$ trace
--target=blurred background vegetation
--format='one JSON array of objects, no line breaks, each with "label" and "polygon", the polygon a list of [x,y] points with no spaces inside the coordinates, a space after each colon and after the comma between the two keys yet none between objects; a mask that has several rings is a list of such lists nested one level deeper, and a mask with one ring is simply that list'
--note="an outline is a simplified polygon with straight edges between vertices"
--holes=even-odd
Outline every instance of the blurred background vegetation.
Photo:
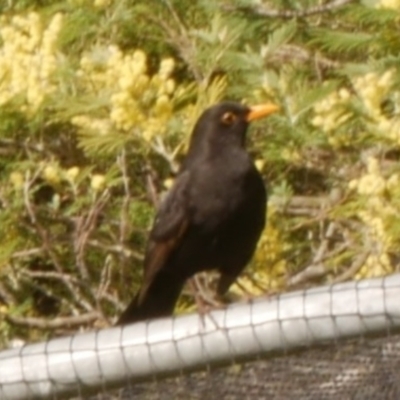
[{"label": "blurred background vegetation", "polygon": [[[196,1],[186,0],[5,0],[0,5],[0,344],[4,346],[12,339],[32,340],[112,323],[140,285],[144,246],[157,203],[171,184],[182,159],[193,124],[203,109],[225,98],[250,104],[272,101],[280,105],[282,112],[252,126],[247,143],[269,187],[268,224],[252,263],[230,292],[229,300],[321,284],[386,274],[399,269],[400,167],[400,1],[290,0],[261,1],[253,0]],[[186,289],[176,311],[194,310],[193,289]],[[205,275],[196,279],[200,295],[212,295],[212,277]]]}]

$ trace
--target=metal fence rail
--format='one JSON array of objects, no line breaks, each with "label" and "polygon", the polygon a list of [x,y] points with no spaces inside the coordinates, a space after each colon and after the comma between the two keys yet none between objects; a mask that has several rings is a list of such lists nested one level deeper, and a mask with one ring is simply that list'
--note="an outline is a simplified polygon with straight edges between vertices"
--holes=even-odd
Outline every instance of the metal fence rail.
[{"label": "metal fence rail", "polygon": [[121,386],[128,382],[139,382],[211,366],[255,359],[280,351],[294,350],[306,346],[314,346],[331,341],[371,334],[382,334],[400,328],[400,273],[386,277],[322,287],[280,295],[275,297],[256,299],[250,303],[236,304],[222,310],[216,310],[205,316],[195,314],[134,324],[130,326],[114,328],[57,339],[0,352],[0,399],[11,399],[58,398],[65,396],[101,391],[104,387],[109,388]]}]

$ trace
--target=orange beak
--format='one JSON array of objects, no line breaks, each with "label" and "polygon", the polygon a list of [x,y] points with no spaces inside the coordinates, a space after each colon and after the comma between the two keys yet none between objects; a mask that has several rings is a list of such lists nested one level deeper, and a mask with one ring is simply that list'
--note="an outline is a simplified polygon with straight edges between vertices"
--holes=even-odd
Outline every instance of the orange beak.
[{"label": "orange beak", "polygon": [[263,104],[250,107],[250,110],[246,118],[247,122],[250,122],[267,116],[278,111],[279,107],[277,105],[270,103],[266,103],[268,104]]}]

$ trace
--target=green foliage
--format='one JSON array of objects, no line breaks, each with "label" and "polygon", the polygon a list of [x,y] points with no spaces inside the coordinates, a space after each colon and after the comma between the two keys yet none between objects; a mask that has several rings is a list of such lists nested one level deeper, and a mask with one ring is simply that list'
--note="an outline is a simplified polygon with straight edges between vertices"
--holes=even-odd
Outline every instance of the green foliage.
[{"label": "green foliage", "polygon": [[271,33],[268,39],[268,52],[272,53],[279,49],[282,46],[286,44],[291,40],[292,40],[298,29],[297,25],[295,21],[290,21],[287,23],[282,25]]},{"label": "green foliage", "polygon": [[361,53],[365,47],[372,46],[374,35],[362,32],[343,32],[326,29],[317,29],[310,32],[312,37],[311,44],[318,44],[322,50],[339,53],[340,52],[349,53],[357,51]]}]

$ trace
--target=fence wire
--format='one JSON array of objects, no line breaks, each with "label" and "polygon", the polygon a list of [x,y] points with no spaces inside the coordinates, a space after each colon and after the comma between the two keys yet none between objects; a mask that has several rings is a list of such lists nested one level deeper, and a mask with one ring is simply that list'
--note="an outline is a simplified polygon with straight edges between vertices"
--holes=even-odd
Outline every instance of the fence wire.
[{"label": "fence wire", "polygon": [[317,288],[285,294],[271,298],[261,298],[248,303],[238,304],[200,316],[196,314],[145,322],[57,339],[0,352],[0,399],[72,398],[88,398],[95,394],[95,399],[294,399],[400,399],[400,273],[386,277]]}]

